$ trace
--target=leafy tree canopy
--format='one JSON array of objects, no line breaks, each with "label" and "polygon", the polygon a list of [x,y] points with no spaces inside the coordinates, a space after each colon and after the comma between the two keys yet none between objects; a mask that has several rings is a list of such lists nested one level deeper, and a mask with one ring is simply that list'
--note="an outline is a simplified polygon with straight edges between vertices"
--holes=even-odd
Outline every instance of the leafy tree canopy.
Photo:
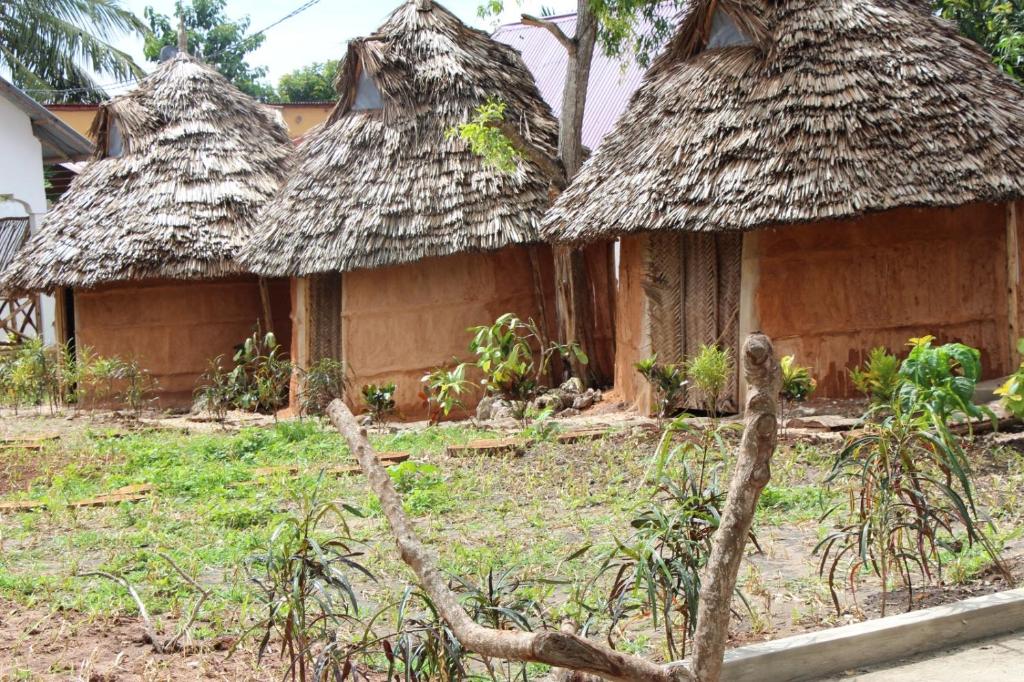
[{"label": "leafy tree canopy", "polygon": [[[688,0],[588,0],[590,8],[598,22],[598,41],[606,56],[624,59],[635,57],[642,66],[646,67],[671,35],[675,27],[673,19]],[[505,10],[506,0],[486,0],[478,8],[478,15],[483,18],[495,17]],[[542,10],[542,16],[548,16],[553,13],[547,8]],[[521,6],[523,0],[508,0]]]},{"label": "leafy tree canopy", "polygon": [[943,17],[956,22],[962,33],[976,42],[992,55],[995,62],[1004,72],[1019,80],[1024,80],[1024,0],[933,0],[933,8]]},{"label": "leafy tree canopy", "polygon": [[327,60],[329,61],[315,63],[295,70],[281,77],[278,84],[278,95],[281,102],[333,101],[337,99],[337,93],[334,87],[334,81],[340,60]]},{"label": "leafy tree canopy", "polygon": [[242,91],[260,99],[272,99],[275,95],[272,86],[260,81],[267,75],[266,67],[249,65],[246,56],[261,46],[265,38],[263,34],[246,35],[251,21],[247,16],[233,20],[228,18],[223,11],[227,0],[191,0],[187,3],[178,0],[174,17],[160,14],[151,6],[145,8],[144,15],[152,33],[145,40],[144,55],[151,61],[157,61],[162,47],[178,43],[178,16],[183,16],[190,52],[210,64]]},{"label": "leafy tree canopy", "polygon": [[27,90],[39,100],[58,102],[83,102],[100,101],[107,96],[95,75],[124,80],[142,75],[142,70],[128,54],[113,47],[109,41],[116,36],[127,33],[143,33],[145,27],[141,20],[120,5],[119,0],[5,0],[0,3],[0,67],[10,72],[14,84]]}]

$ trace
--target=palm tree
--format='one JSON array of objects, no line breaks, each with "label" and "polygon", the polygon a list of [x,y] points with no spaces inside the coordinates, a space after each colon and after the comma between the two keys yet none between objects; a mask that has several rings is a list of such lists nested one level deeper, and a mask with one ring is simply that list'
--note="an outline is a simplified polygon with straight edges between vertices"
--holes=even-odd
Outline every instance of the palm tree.
[{"label": "palm tree", "polygon": [[100,101],[107,95],[95,77],[104,76],[121,81],[142,75],[143,71],[128,54],[112,46],[108,40],[124,33],[145,33],[145,27],[141,20],[120,5],[120,0],[0,0],[0,70],[7,71],[15,84],[48,101]]}]

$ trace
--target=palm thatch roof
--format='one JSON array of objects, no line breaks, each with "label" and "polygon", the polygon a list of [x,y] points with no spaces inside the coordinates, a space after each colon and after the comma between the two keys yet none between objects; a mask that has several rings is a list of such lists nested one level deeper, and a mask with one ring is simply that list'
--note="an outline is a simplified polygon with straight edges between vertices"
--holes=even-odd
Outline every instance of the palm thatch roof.
[{"label": "palm thatch roof", "polygon": [[557,124],[517,51],[466,25],[442,6],[429,0],[411,0],[398,7],[374,35],[352,41],[338,71],[339,101],[323,126],[309,134],[297,150],[295,168],[284,187],[261,216],[258,236],[242,250],[241,261],[256,273],[271,276],[300,275],[396,265],[425,258],[537,241],[540,220],[549,203],[549,179],[535,162],[523,155],[514,174],[490,167],[461,140],[445,135],[450,128],[471,119],[477,106],[494,97],[506,103],[505,120],[539,152],[553,158],[557,148]]},{"label": "palm thatch roof", "polygon": [[851,217],[898,207],[946,207],[981,201],[1000,202],[1024,197],[1024,90],[993,66],[988,55],[946,22],[931,15],[926,2],[914,0],[699,0],[690,5],[675,38],[649,71],[625,115],[546,216],[543,232],[553,240],[582,241],[647,230],[715,231],[756,229],[773,225]]},{"label": "palm thatch roof", "polygon": [[47,290],[59,287],[89,287],[109,282],[149,278],[195,279],[217,277],[241,271],[234,258],[243,239],[251,232],[256,213],[278,189],[286,174],[292,147],[279,115],[238,90],[214,69],[185,54],[179,54],[158,65],[134,90],[101,106],[90,133],[97,141],[96,155],[44,221],[41,229],[23,248],[3,281],[6,288]]}]

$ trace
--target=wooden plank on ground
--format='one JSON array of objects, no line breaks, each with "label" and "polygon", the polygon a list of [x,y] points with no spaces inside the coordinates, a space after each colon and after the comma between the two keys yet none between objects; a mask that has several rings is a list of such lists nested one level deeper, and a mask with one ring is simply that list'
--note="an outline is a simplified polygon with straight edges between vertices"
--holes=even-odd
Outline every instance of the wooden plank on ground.
[{"label": "wooden plank on ground", "polygon": [[471,441],[465,444],[457,445],[453,444],[446,446],[446,454],[453,457],[464,457],[512,454],[522,455],[530,441],[514,438],[507,439],[485,439]]},{"label": "wooden plank on ground", "polygon": [[[69,503],[68,506],[74,508],[110,506],[126,501],[133,502],[146,499],[154,487],[149,484],[133,484],[118,489],[109,493],[105,493]],[[0,502],[0,512],[16,512],[31,511],[47,507],[45,500],[23,500],[18,501]]]},{"label": "wooden plank on ground", "polygon": [[0,441],[0,450],[28,450],[33,451],[40,450],[47,444],[55,441],[59,439],[59,435],[55,434],[46,434],[42,435],[5,438]]},{"label": "wooden plank on ground", "polygon": [[559,433],[556,437],[556,441],[560,444],[569,444],[583,441],[596,440],[609,435],[609,430],[595,428],[593,429],[586,429],[576,430]]},{"label": "wooden plank on ground", "polygon": [[[285,465],[287,466],[260,467],[252,470],[253,475],[257,477],[276,475],[296,475],[303,471],[319,471],[318,467],[300,467],[296,465]],[[409,459],[410,455],[405,452],[385,452],[378,454],[378,459],[386,466],[400,463]],[[359,474],[362,470],[357,466],[350,465],[346,466],[323,467],[323,471],[328,474],[337,476]]]},{"label": "wooden plank on ground", "polygon": [[843,432],[852,430],[862,425],[863,419],[846,417],[835,415],[818,415],[806,417],[795,417],[788,419],[785,426],[789,428],[831,432]]}]

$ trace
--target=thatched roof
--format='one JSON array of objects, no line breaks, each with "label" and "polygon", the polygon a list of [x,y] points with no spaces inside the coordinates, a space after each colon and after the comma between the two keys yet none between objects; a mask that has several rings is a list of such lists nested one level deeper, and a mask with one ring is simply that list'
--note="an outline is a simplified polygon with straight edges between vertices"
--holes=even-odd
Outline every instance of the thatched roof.
[{"label": "thatched roof", "polygon": [[[25,246],[3,282],[13,289],[51,289],[62,286],[89,287],[103,283],[154,277],[180,279],[217,277],[240,271],[233,259],[242,240],[251,232],[255,215],[284,180],[292,147],[279,115],[238,90],[214,69],[183,53],[158,65],[133,91],[101,105],[91,132],[97,143],[96,155],[44,221],[42,228]],[[116,149],[119,137],[123,142],[123,155],[108,155],[108,143]]]},{"label": "thatched roof", "polygon": [[[675,38],[651,69],[624,116],[548,214],[542,231],[555,240],[580,241],[646,230],[724,231],[847,217],[899,207],[944,207],[979,201],[1000,202],[1024,196],[1024,90],[993,66],[989,57],[948,23],[931,15],[925,2],[906,0],[700,0],[691,5]],[[707,48],[712,27],[719,30],[716,43],[731,35],[730,22],[750,43]],[[714,7],[726,14],[714,18]]]},{"label": "thatched roof", "polygon": [[464,24],[443,7],[428,0],[413,0],[398,7],[374,35],[352,41],[338,72],[339,101],[326,122],[308,135],[296,152],[295,169],[282,190],[261,216],[258,237],[243,249],[241,262],[258,274],[282,276],[389,266],[425,258],[537,241],[540,220],[549,203],[548,178],[524,156],[512,175],[489,166],[460,139],[446,139],[448,129],[471,118],[476,107],[492,96],[506,102],[505,118],[542,153],[554,157],[557,147],[557,124],[517,51]]}]

